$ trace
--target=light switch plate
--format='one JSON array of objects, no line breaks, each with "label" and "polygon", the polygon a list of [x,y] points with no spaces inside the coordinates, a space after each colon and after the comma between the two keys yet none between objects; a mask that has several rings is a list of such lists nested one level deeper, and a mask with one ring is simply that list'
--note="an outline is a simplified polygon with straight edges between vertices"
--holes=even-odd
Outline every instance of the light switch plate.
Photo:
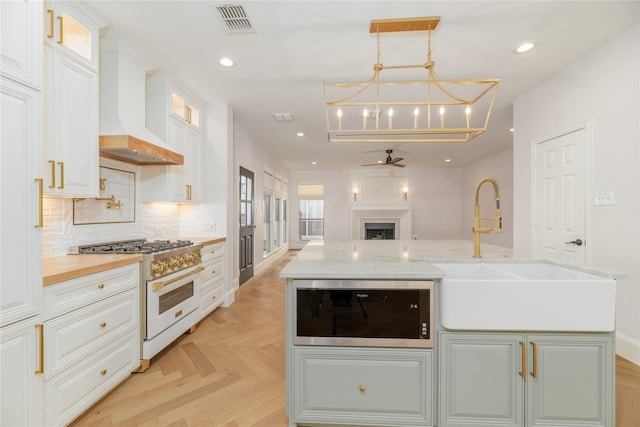
[{"label": "light switch plate", "polygon": [[598,191],[600,192],[595,192],[594,203],[597,206],[606,206],[615,205],[615,195],[613,191]]}]

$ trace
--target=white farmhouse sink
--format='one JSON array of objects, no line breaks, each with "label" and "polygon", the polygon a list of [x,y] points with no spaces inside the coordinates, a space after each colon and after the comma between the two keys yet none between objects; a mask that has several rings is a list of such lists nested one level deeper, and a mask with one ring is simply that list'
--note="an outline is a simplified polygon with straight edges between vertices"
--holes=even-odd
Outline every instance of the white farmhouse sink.
[{"label": "white farmhouse sink", "polygon": [[615,280],[544,262],[482,263],[441,263],[433,265],[447,273],[439,285],[440,321],[446,329],[461,330],[529,331],[613,331],[615,327]]}]

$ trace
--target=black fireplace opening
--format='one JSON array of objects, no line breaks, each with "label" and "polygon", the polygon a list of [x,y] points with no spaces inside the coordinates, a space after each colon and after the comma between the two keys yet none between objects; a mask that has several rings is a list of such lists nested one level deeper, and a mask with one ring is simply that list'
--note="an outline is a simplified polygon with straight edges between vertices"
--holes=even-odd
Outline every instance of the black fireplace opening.
[{"label": "black fireplace opening", "polygon": [[395,239],[395,223],[365,223],[365,240],[391,240]]}]

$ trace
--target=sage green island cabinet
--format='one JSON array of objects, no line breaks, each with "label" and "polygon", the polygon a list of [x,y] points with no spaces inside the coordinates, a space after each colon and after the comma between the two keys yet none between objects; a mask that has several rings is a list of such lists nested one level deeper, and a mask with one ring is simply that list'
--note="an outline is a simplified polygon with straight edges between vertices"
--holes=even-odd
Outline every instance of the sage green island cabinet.
[{"label": "sage green island cabinet", "polygon": [[613,337],[611,333],[578,333],[574,334],[554,333],[484,333],[475,332],[439,332],[439,369],[440,427],[485,426],[559,426],[602,427],[615,425],[614,383],[615,379]]}]

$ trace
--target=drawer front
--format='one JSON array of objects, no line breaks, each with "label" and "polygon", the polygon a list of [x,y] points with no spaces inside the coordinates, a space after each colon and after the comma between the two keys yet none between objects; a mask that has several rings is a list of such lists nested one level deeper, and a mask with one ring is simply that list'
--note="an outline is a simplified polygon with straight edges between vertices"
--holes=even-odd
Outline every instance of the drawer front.
[{"label": "drawer front", "polygon": [[223,271],[223,260],[219,260],[211,263],[205,266],[205,270],[199,273],[199,276],[201,283],[209,280],[218,278],[222,277]]},{"label": "drawer front", "polygon": [[96,402],[109,391],[128,377],[139,364],[140,350],[140,344],[136,333],[130,332],[74,366],[51,379],[45,381],[45,425],[66,425]]},{"label": "drawer front", "polygon": [[215,282],[219,285],[212,288],[207,288],[207,292],[201,293],[200,307],[201,313],[201,318],[207,315],[224,302],[223,297],[223,287],[221,282]]},{"label": "drawer front", "polygon": [[139,331],[139,313],[138,290],[132,289],[123,293],[44,323],[45,353],[45,381],[86,357],[117,337],[131,330]]},{"label": "drawer front", "polygon": [[201,252],[202,254],[202,263],[206,263],[210,261],[224,257],[225,248],[224,243],[216,243],[218,244],[208,245],[203,247]]},{"label": "drawer front", "polygon": [[294,349],[295,368],[294,399],[294,422],[315,422],[393,426],[400,425],[432,425],[433,371],[433,357],[432,350],[421,351],[389,349],[351,349],[304,347]]},{"label": "drawer front", "polygon": [[138,289],[140,279],[139,272],[139,263],[116,268],[48,286],[44,287],[44,311],[43,316],[45,321],[93,303],[132,288]]}]

